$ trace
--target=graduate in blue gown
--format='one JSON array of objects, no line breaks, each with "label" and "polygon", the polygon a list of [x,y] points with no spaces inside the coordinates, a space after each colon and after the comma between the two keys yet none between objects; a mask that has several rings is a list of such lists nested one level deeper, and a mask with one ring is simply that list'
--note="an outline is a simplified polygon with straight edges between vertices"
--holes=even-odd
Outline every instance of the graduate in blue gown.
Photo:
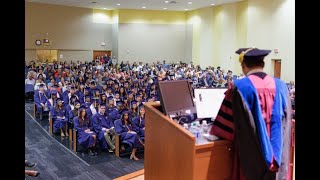
[{"label": "graduate in blue gown", "polygon": [[116,109],[117,109],[114,104],[114,100],[112,96],[109,96],[108,99],[108,106],[106,108],[106,114],[108,115]]},{"label": "graduate in blue gown", "polygon": [[74,127],[77,131],[77,140],[80,145],[87,149],[89,149],[89,154],[93,156],[93,155],[97,155],[97,152],[95,151],[96,147],[96,133],[94,132],[90,122],[86,114],[86,110],[85,107],[80,107],[79,112],[79,116],[75,117],[74,120]]},{"label": "graduate in blue gown", "polygon": [[139,116],[136,117],[132,119],[132,122],[134,126],[134,131],[138,133],[137,134],[142,138],[140,139],[144,139],[145,129],[145,110],[143,105],[142,103],[139,107]]},{"label": "graduate in blue gown", "polygon": [[61,137],[68,136],[68,133],[66,127],[68,119],[66,118],[67,112],[65,108],[64,106],[63,108],[63,103],[62,99],[58,98],[56,107],[51,109],[51,113],[53,122],[53,128],[55,133],[59,132],[60,130]]},{"label": "graduate in blue gown", "polygon": [[124,111],[122,114],[122,115],[121,119],[116,120],[115,123],[115,129],[116,133],[120,135],[120,140],[123,141],[127,141],[131,148],[132,148],[132,152],[130,156],[130,159],[137,160],[139,160],[136,156],[135,154],[137,149],[141,144],[140,139],[139,141],[139,136],[133,129],[133,125],[129,118],[129,113],[128,111]]},{"label": "graduate in blue gown", "polygon": [[51,98],[47,100],[47,105],[49,110],[50,110],[56,106],[57,102],[56,101],[58,97],[57,96],[57,91],[56,90],[52,90],[51,93]]},{"label": "graduate in blue gown", "polygon": [[107,147],[109,152],[113,152],[115,149],[115,137],[114,125],[113,121],[108,119],[105,114],[106,109],[106,105],[104,104],[100,104],[99,108],[98,113],[92,116],[91,120],[94,130],[96,133],[97,134],[101,149],[105,150]]},{"label": "graduate in blue gown", "polygon": [[130,108],[131,119],[138,117],[139,111],[138,113],[137,101],[133,100],[131,103],[131,110]]},{"label": "graduate in blue gown", "polygon": [[71,124],[70,128],[73,128],[74,126],[74,118],[78,116],[79,116],[79,109],[81,105],[80,101],[76,100],[74,103],[74,108],[73,110],[69,110],[69,114],[68,112],[69,116],[68,119],[70,126]]},{"label": "graduate in blue gown", "polygon": [[45,111],[47,107],[47,105],[46,105],[48,98],[47,94],[44,89],[44,84],[40,84],[39,89],[38,91],[37,89],[34,95],[34,102],[36,105],[36,113],[40,114],[41,115],[44,109]]}]

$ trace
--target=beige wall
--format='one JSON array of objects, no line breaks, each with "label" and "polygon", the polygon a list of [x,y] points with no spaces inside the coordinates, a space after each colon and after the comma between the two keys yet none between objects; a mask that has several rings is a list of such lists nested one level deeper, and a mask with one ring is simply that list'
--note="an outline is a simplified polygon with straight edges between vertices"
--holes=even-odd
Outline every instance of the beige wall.
[{"label": "beige wall", "polygon": [[[96,10],[85,8],[79,8],[63,6],[41,4],[37,3],[25,3],[25,49],[39,49],[43,48],[48,49],[60,49],[83,50],[112,50],[112,11],[100,10]],[[37,39],[44,40],[42,39],[47,38],[51,41],[51,47],[35,46],[35,40]],[[101,42],[105,42],[106,46],[101,46]]]},{"label": "beige wall", "polygon": [[36,50],[25,50],[25,61],[27,64],[32,61],[32,60],[36,62],[37,59]]}]

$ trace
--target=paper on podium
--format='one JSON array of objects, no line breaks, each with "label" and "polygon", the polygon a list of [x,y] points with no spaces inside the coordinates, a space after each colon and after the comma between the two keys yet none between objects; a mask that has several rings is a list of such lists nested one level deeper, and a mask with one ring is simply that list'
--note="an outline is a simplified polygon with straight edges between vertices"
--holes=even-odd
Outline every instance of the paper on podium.
[{"label": "paper on podium", "polygon": [[217,115],[221,105],[225,96],[224,92],[225,93],[227,89],[228,88],[212,88],[208,89],[195,89],[194,94],[195,92],[195,100],[196,104],[197,116],[199,118],[215,118]]}]

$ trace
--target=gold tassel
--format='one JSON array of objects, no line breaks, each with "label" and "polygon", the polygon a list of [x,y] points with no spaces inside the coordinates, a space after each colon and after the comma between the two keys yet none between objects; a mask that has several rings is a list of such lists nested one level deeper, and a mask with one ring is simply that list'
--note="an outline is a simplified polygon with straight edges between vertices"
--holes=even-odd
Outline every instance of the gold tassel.
[{"label": "gold tassel", "polygon": [[254,49],[256,48],[250,48],[248,49],[247,50],[240,53],[239,58],[239,62],[242,63],[243,63],[244,57],[245,54]]}]

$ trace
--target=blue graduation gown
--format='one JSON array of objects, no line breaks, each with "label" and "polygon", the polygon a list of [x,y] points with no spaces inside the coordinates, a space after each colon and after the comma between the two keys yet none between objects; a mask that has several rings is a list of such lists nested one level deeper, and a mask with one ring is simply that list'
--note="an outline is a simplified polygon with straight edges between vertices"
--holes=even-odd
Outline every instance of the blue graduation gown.
[{"label": "blue graduation gown", "polygon": [[87,124],[86,125],[84,121],[81,125],[79,122],[79,118],[78,116],[74,118],[74,126],[77,131],[77,140],[79,144],[86,148],[92,147],[95,143],[94,139],[92,135],[96,135],[96,133],[94,132],[90,133],[86,133],[85,130],[88,129],[92,129],[90,123]]},{"label": "blue graduation gown", "polygon": [[109,119],[104,116],[106,115],[101,115],[100,113],[96,113],[96,114],[92,116],[91,121],[94,130],[97,134],[97,138],[98,137],[101,149],[105,149],[108,148],[108,145],[105,139],[104,134],[107,131],[102,130],[102,128],[106,128],[109,129],[114,126],[113,122],[109,120]]},{"label": "blue graduation gown", "polygon": [[34,101],[37,107],[37,111],[39,114],[42,110],[42,108],[41,103],[45,104],[46,103],[48,99],[47,97],[48,97],[46,92],[45,91],[42,93],[38,90],[37,90],[34,95]]},{"label": "blue graduation gown", "polygon": [[121,119],[119,119],[115,121],[115,132],[118,134],[120,134],[120,137],[121,141],[127,141],[130,146],[130,147],[135,148],[139,147],[140,143],[139,140],[139,136],[138,134],[128,133],[129,129],[132,130],[133,130],[132,126],[129,124],[124,124]]},{"label": "blue graduation gown", "polygon": [[57,110],[56,108],[52,108],[51,111],[53,122],[53,126],[54,132],[58,132],[60,129],[65,127],[68,120],[66,116],[67,115],[67,111],[66,111],[65,107],[61,107],[63,108]]},{"label": "blue graduation gown", "polygon": [[145,119],[144,117],[142,118],[139,116],[135,118],[134,117],[132,121],[134,125],[134,127],[133,127],[135,132],[137,132],[140,137],[144,137],[145,130],[142,129],[145,127]]}]

